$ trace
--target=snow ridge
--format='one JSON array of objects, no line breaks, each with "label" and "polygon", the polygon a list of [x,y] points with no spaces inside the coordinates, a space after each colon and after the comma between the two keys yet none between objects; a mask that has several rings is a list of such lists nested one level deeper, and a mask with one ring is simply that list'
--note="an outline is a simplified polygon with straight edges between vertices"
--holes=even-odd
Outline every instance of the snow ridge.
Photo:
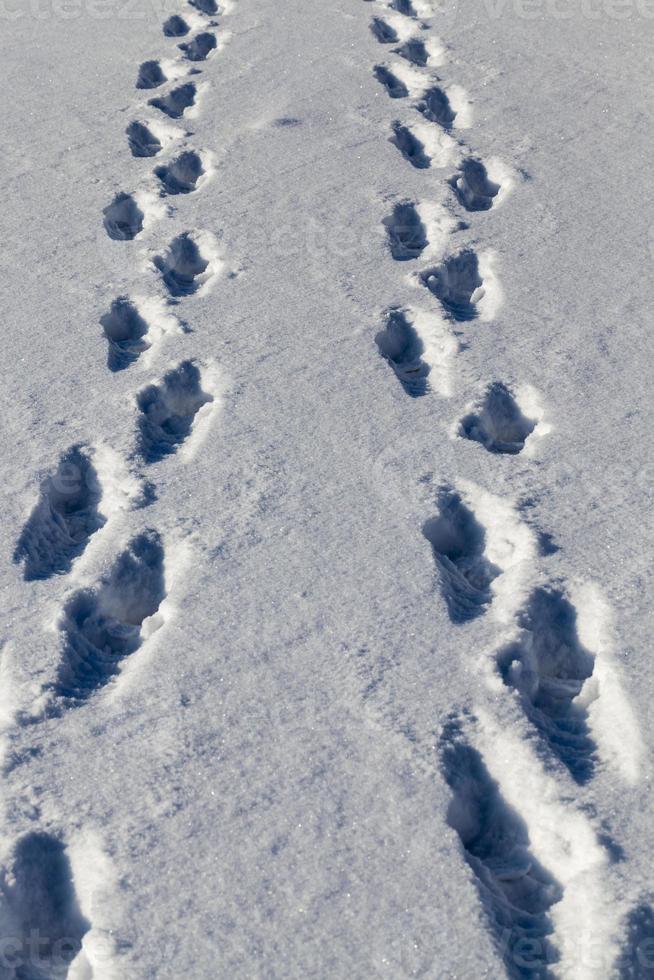
[{"label": "snow ridge", "polygon": [[[440,769],[453,794],[447,821],[458,836],[508,977],[558,977],[582,980],[607,976],[618,957],[619,899],[608,876],[609,853],[578,792],[602,769],[613,768],[628,785],[637,781],[642,752],[640,736],[610,658],[610,615],[595,583],[562,582],[538,567],[543,545],[520,517],[517,505],[463,479],[438,490],[436,514],[421,528],[433,555],[441,594],[454,630],[481,616],[496,624],[497,644],[482,660],[492,707],[454,714],[440,732]],[[400,199],[384,223],[391,257],[407,266],[423,265],[412,276],[415,286],[436,305],[415,310],[394,307],[384,312],[385,325],[374,341],[410,396],[450,395],[460,350],[454,331],[473,319],[491,323],[503,301],[492,250],[451,243],[451,236],[472,230],[489,210],[502,206],[516,184],[516,174],[498,159],[481,160],[461,137],[472,124],[472,101],[455,81],[444,81],[433,70],[447,61],[445,45],[431,34],[432,6],[400,0],[378,1],[370,23],[371,35],[396,58],[375,64],[372,72],[396,107],[409,109],[391,121],[391,141],[407,161],[431,182],[430,171],[443,171],[438,183],[450,194],[438,202]],[[489,377],[484,394],[451,429],[455,444],[468,439],[496,458],[532,458],[548,429],[537,393],[526,384],[516,386]],[[446,338],[440,359],[429,356],[429,344],[418,323],[431,322],[430,334]],[[457,222],[457,209],[467,217]],[[511,719],[509,734],[502,728]]]},{"label": "snow ridge", "polygon": [[[58,719],[93,700],[97,714],[99,697],[120,691],[116,681],[126,665],[166,623],[185,550],[170,531],[145,525],[137,534],[122,532],[118,516],[142,510],[156,495],[156,484],[142,477],[177,454],[182,465],[190,460],[220,405],[221,372],[213,362],[169,363],[149,384],[134,384],[134,452],[124,461],[104,446],[72,446],[42,479],[40,494],[16,544],[14,560],[21,565],[27,582],[68,574],[72,586],[53,625],[60,652],[55,676],[43,684],[40,696],[19,718],[23,725]],[[75,980],[110,980],[119,973],[117,943],[95,919],[93,896],[84,893],[91,863],[102,880],[92,884],[94,893],[111,881],[111,871],[100,843],[65,842],[56,831],[37,829],[20,837],[1,854],[0,887],[4,903],[0,911],[17,940],[16,963],[20,974]],[[117,192],[102,213],[103,228],[118,248],[140,238],[170,214],[165,198],[199,194],[213,173],[212,153],[189,145],[189,136],[168,120],[197,116],[201,94],[209,84],[198,79],[229,35],[216,33],[218,7],[214,0],[191,0],[188,10],[168,17],[162,27],[164,38],[183,39],[173,56],[144,60],[136,70],[136,92],[158,90],[158,95],[135,107],[139,117],[130,120],[126,132],[133,158],[157,157],[157,166],[140,186]],[[189,229],[152,253],[143,294],[110,298],[100,322],[108,345],[107,368],[111,372],[144,370],[157,360],[166,335],[189,329],[172,310],[209,290],[222,267],[215,237],[202,229]],[[87,578],[82,557],[100,535],[114,554],[99,577]],[[157,294],[147,294],[158,281]]]}]

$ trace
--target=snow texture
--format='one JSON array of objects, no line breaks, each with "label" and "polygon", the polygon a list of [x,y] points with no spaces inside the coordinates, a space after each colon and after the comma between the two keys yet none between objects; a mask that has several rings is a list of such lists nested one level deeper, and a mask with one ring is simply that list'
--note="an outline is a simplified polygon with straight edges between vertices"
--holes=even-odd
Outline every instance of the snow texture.
[{"label": "snow texture", "polygon": [[2,307],[4,503],[0,664],[0,980],[478,979],[641,980],[654,976],[654,809],[650,789],[654,725],[651,412],[653,211],[645,183],[651,156],[651,12],[644,1],[458,0],[187,0],[0,3],[0,55],[4,69]]}]

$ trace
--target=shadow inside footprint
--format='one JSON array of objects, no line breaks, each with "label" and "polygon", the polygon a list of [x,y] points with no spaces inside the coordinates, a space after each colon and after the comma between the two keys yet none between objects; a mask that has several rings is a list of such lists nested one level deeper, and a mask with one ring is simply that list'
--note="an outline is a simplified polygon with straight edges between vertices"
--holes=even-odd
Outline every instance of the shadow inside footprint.
[{"label": "shadow inside footprint", "polygon": [[154,172],[161,182],[163,192],[171,195],[186,194],[193,192],[199,179],[205,172],[199,155],[193,151],[185,151],[169,164],[156,168]]},{"label": "shadow inside footprint", "polygon": [[112,240],[121,241],[132,240],[143,231],[144,215],[132,196],[126,193],[119,193],[111,204],[103,210],[105,231]]},{"label": "shadow inside footprint", "polygon": [[190,27],[186,21],[180,15],[172,15],[163,23],[163,32],[166,37],[180,37],[185,36],[190,32]]},{"label": "shadow inside footprint", "polygon": [[[62,636],[62,654],[56,682],[53,687],[55,694],[66,701],[69,707],[81,704],[118,673],[121,661],[139,648],[144,640],[142,628],[145,621],[156,614],[166,594],[164,570],[164,551],[159,535],[155,531],[147,530],[133,539],[98,586],[75,593],[66,604],[60,624]],[[150,633],[161,623],[151,623]]]},{"label": "shadow inside footprint", "polygon": [[434,557],[441,574],[441,587],[451,621],[458,624],[467,622],[481,615],[492,599],[491,584],[501,571],[485,557],[485,531],[474,515],[463,503],[459,494],[445,488],[439,495],[439,515],[427,521],[423,527],[423,534],[432,547]]},{"label": "shadow inside footprint", "polygon": [[376,334],[375,342],[382,357],[388,361],[407,393],[413,397],[424,395],[428,390],[428,376],[430,372],[430,366],[422,360],[424,345],[415,328],[408,320],[404,311],[397,309],[389,311],[385,329]]},{"label": "shadow inside footprint", "polygon": [[452,178],[450,182],[460,202],[467,210],[472,212],[488,210],[492,207],[495,198],[501,189],[500,185],[491,181],[488,177],[485,166],[480,160],[469,157],[460,166],[459,173]]},{"label": "shadow inside footprint", "polygon": [[391,254],[396,261],[404,261],[418,258],[427,245],[426,230],[415,205],[411,202],[403,202],[396,204],[391,215],[384,220],[384,224],[387,230]]},{"label": "shadow inside footprint", "polygon": [[216,0],[189,0],[190,5],[194,7],[204,14],[211,16],[216,15],[219,11],[219,7]]},{"label": "shadow inside footprint", "polygon": [[186,361],[168,372],[159,384],[150,385],[139,393],[137,401],[139,412],[138,424],[139,428],[138,453],[146,464],[156,462],[175,452],[191,433],[195,417],[202,406],[213,401],[213,397],[202,389],[200,370],[192,361]]},{"label": "shadow inside footprint", "polygon": [[376,78],[385,88],[389,96],[394,99],[403,98],[407,97],[409,93],[405,84],[388,69],[381,65],[377,65],[374,69],[374,73]]},{"label": "shadow inside footprint", "polygon": [[503,681],[519,693],[527,715],[556,756],[561,760],[578,783],[585,783],[592,776],[595,760],[595,746],[589,729],[587,708],[576,701],[585,683],[594,672],[594,655],[581,644],[577,630],[577,612],[566,597],[557,589],[537,588],[519,618],[521,633],[519,639],[499,652],[497,662]]},{"label": "shadow inside footprint", "polygon": [[550,965],[558,960],[558,953],[548,937],[554,932],[549,910],[562,899],[563,890],[556,880],[534,857],[526,824],[504,799],[498,785],[491,777],[479,752],[465,742],[457,722],[451,722],[446,728],[440,743],[441,764],[444,777],[453,792],[447,815],[447,823],[458,835],[467,861],[474,875],[481,902],[502,955],[510,980],[552,980]]},{"label": "shadow inside footprint", "polygon": [[125,295],[114,300],[109,311],[101,317],[100,322],[109,345],[107,360],[107,366],[113,372],[124,370],[137,360],[141,353],[150,348],[150,344],[145,338],[149,329],[148,325],[134,304]]},{"label": "shadow inside footprint", "polygon": [[481,443],[489,452],[515,455],[521,452],[529,435],[535,430],[536,420],[529,419],[524,416],[510,390],[502,382],[495,382],[489,386],[482,401],[473,412],[465,416],[460,423],[459,434],[468,439]]},{"label": "shadow inside footprint", "polygon": [[162,69],[159,61],[154,60],[150,60],[145,62],[140,66],[136,84],[136,89],[150,89],[158,87],[166,82],[167,78]]},{"label": "shadow inside footprint", "polygon": [[57,838],[43,832],[30,832],[18,840],[12,858],[9,871],[2,888],[8,907],[17,926],[17,935],[12,937],[9,956],[12,966],[11,977],[27,980],[63,980],[72,975],[69,971],[72,962],[81,950],[83,937],[90,927],[79,908],[75,892],[72,872],[65,847]]},{"label": "shadow inside footprint", "polygon": [[162,145],[158,138],[150,131],[147,126],[137,121],[133,121],[127,126],[126,133],[130,149],[133,156],[139,158],[153,157],[161,151]]},{"label": "shadow inside footprint", "polygon": [[393,135],[390,140],[400,151],[405,159],[418,169],[425,169],[430,167],[431,162],[430,157],[426,154],[424,146],[411,131],[411,130],[397,122],[392,125],[393,131]]},{"label": "shadow inside footprint", "polygon": [[171,118],[177,119],[182,117],[186,111],[194,105],[197,91],[195,84],[188,82],[174,89],[164,97],[160,97],[150,100],[149,104]]},{"label": "shadow inside footprint", "polygon": [[395,43],[399,40],[397,32],[392,27],[379,17],[373,17],[370,27],[373,34],[380,43],[385,44]]},{"label": "shadow inside footprint", "polygon": [[429,59],[429,55],[424,42],[418,39],[409,39],[394,51],[415,66],[420,67],[425,67]]},{"label": "shadow inside footprint", "polygon": [[391,8],[395,10],[402,15],[413,18],[416,18],[416,13],[412,5],[411,0],[391,0]]},{"label": "shadow inside footprint", "polygon": [[480,275],[477,255],[470,249],[464,249],[459,253],[446,259],[440,266],[425,270],[420,277],[423,283],[440,301],[447,312],[457,321],[466,321],[474,319],[478,315],[477,304],[484,296],[483,280]]},{"label": "shadow inside footprint", "polygon": [[448,98],[444,91],[435,85],[425,93],[422,99],[418,104],[417,108],[427,119],[438,124],[448,131],[456,118],[456,114],[452,109]]},{"label": "shadow inside footprint", "polygon": [[651,980],[654,976],[654,914],[651,903],[651,896],[648,896],[649,900],[645,899],[629,913],[626,923],[626,937],[616,965],[615,980]]},{"label": "shadow inside footprint", "polygon": [[154,262],[155,267],[161,272],[164,283],[172,296],[177,297],[187,296],[196,292],[200,284],[198,280],[207,270],[209,266],[209,261],[203,258],[196,243],[187,231],[174,239],[165,255],[155,257]]},{"label": "shadow inside footprint", "polygon": [[179,45],[187,60],[194,62],[198,62],[206,60],[209,55],[216,49],[217,45],[215,34],[204,32],[197,35],[191,42]]},{"label": "shadow inside footprint", "polygon": [[84,551],[91,535],[105,524],[105,518],[99,510],[102,491],[96,471],[87,452],[81,446],[74,446],[61,456],[56,472],[44,479],[41,486],[39,499],[21,533],[14,552],[14,562],[23,564],[23,577],[27,581],[49,578],[58,573],[69,572],[74,559]]}]

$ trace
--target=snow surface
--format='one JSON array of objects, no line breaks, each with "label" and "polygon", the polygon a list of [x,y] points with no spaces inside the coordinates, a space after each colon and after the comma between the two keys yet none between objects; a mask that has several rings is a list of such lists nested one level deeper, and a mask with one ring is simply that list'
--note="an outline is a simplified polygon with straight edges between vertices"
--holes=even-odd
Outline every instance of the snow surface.
[{"label": "snow surface", "polygon": [[213,0],[6,0],[0,7],[4,99],[1,291],[4,476],[0,720],[3,779],[0,846],[0,977],[17,980],[141,980],[161,978],[618,978],[654,977],[651,610],[652,461],[650,436],[653,208],[647,186],[654,119],[649,51],[654,11],[645,0],[393,0],[235,0],[215,11]]}]

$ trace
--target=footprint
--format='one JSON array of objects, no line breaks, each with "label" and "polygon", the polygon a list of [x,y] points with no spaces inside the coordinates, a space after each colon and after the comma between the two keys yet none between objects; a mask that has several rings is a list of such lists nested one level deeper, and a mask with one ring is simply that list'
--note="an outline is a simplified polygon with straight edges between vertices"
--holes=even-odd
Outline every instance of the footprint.
[{"label": "footprint", "polygon": [[514,688],[520,696],[528,718],[577,782],[584,783],[592,776],[595,760],[595,746],[589,733],[587,708],[576,701],[586,681],[593,675],[594,655],[582,646],[578,636],[576,610],[560,590],[541,587],[535,590],[519,618],[521,632],[518,640],[502,649],[497,656],[498,667],[505,684]]},{"label": "footprint", "polygon": [[430,157],[426,154],[424,144],[406,127],[397,122],[392,125],[394,135],[391,138],[391,142],[399,149],[402,154],[412,165],[418,169],[425,169],[430,167]]},{"label": "footprint", "polygon": [[502,382],[495,382],[489,386],[483,399],[474,411],[464,417],[460,423],[459,434],[468,439],[481,443],[489,452],[515,455],[521,452],[527,439],[535,429],[538,420],[525,417],[510,390]]},{"label": "footprint", "polygon": [[425,226],[422,221],[415,205],[411,202],[402,202],[396,204],[391,215],[384,220],[384,224],[387,230],[391,254],[396,261],[404,261],[418,258],[428,244]]},{"label": "footprint", "polygon": [[650,900],[645,899],[629,913],[626,923],[626,936],[623,948],[618,958],[613,976],[618,980],[645,980],[654,976],[654,914]]},{"label": "footprint", "polygon": [[75,892],[72,871],[65,847],[57,838],[42,832],[31,832],[18,840],[2,883],[2,888],[14,925],[12,932],[7,925],[3,934],[12,936],[3,958],[8,959],[13,969],[4,975],[27,980],[67,980],[71,964],[81,949],[83,936],[90,930],[90,924],[81,914]]},{"label": "footprint", "polygon": [[191,29],[189,24],[180,15],[172,15],[167,19],[163,25],[163,32],[166,37],[179,37],[186,36]]},{"label": "footprint", "polygon": [[451,621],[458,624],[469,621],[483,614],[492,597],[490,587],[493,580],[501,573],[485,556],[486,535],[484,529],[469,509],[464,505],[459,494],[449,489],[443,489],[439,496],[439,516],[428,520],[423,527],[423,535],[431,545],[441,578],[441,587]]},{"label": "footprint", "polygon": [[417,15],[412,5],[411,0],[391,0],[390,8],[407,17],[416,18]]},{"label": "footprint", "polygon": [[121,296],[112,302],[110,309],[99,320],[108,343],[107,366],[113,373],[130,367],[144,352],[148,351],[167,334],[181,333],[189,329],[169,311],[168,304],[159,297],[139,297],[131,300],[128,296]]},{"label": "footprint", "polygon": [[409,95],[408,87],[388,69],[380,64],[374,67],[374,74],[377,79],[386,89],[389,96],[394,99],[404,98]]},{"label": "footprint", "polygon": [[74,594],[66,603],[59,625],[62,636],[62,653],[56,681],[53,687],[54,693],[72,707],[82,703],[117,674],[122,660],[136,651],[147,637],[161,624],[158,618],[146,624],[158,611],[166,595],[164,568],[164,550],[158,533],[148,529],[133,539],[104,578],[93,588],[84,589]]},{"label": "footprint", "polygon": [[153,134],[149,128],[144,124],[137,121],[133,121],[127,127],[126,132],[129,146],[133,156],[139,158],[152,157],[158,154],[162,150],[162,145],[157,136]]},{"label": "footprint", "polygon": [[371,31],[378,41],[383,44],[397,43],[399,39],[398,35],[395,29],[382,19],[378,17],[373,17],[370,26]]},{"label": "footprint", "polygon": [[23,564],[23,576],[26,581],[47,579],[58,573],[69,572],[74,559],[84,551],[91,536],[105,524],[105,518],[99,511],[102,492],[98,477],[88,452],[79,446],[74,446],[61,456],[56,472],[44,479],[41,486],[39,499],[21,533],[14,552],[14,562]]},{"label": "footprint", "polygon": [[447,312],[457,321],[466,321],[474,319],[478,314],[477,305],[484,295],[483,281],[480,275],[477,255],[470,249],[464,249],[459,253],[446,259],[440,266],[425,270],[421,275],[422,282],[440,301]]},{"label": "footprint", "polygon": [[189,0],[190,5],[194,7],[202,13],[211,16],[216,15],[219,11],[218,3],[214,0]]},{"label": "footprint", "polygon": [[197,35],[191,42],[179,45],[187,60],[194,62],[198,62],[206,60],[209,55],[216,49],[217,45],[215,34],[204,32]]},{"label": "footprint", "polygon": [[140,66],[136,84],[136,89],[150,89],[158,87],[166,82],[167,78],[162,69],[159,61],[155,60],[147,60]]},{"label": "footprint", "polygon": [[[152,262],[161,274],[165,285],[171,295],[177,297],[192,295],[208,282],[216,268],[216,256],[204,255],[199,245],[188,231],[173,239],[165,256],[156,256]],[[201,241],[206,252],[213,251],[208,238]]]},{"label": "footprint", "polygon": [[432,86],[424,95],[422,99],[417,106],[418,110],[425,116],[425,118],[442,126],[445,130],[449,130],[452,126],[456,117],[456,113],[452,108],[448,97],[443,90],[436,86]]},{"label": "footprint", "polygon": [[196,84],[189,82],[181,85],[174,89],[164,97],[160,97],[150,100],[149,105],[153,106],[171,118],[181,118],[187,110],[195,105],[197,91]]},{"label": "footprint", "polygon": [[467,210],[471,212],[489,210],[492,206],[495,198],[501,189],[500,184],[494,182],[489,179],[486,168],[482,162],[476,158],[468,157],[462,162],[458,174],[453,177],[450,182],[459,200]]},{"label": "footprint", "polygon": [[150,343],[145,339],[149,329],[149,325],[141,315],[136,307],[127,296],[122,296],[113,301],[109,312],[101,317],[100,322],[109,344],[107,364],[111,371],[116,372],[125,369],[138,359],[141,353],[150,348]]},{"label": "footprint", "polygon": [[430,54],[426,46],[425,42],[417,38],[411,38],[394,51],[415,66],[420,67],[426,67],[429,61]]},{"label": "footprint", "polygon": [[447,813],[447,823],[459,836],[466,860],[474,875],[481,902],[511,980],[524,980],[528,977],[549,980],[553,975],[548,965],[559,959],[556,949],[548,938],[554,932],[549,910],[563,898],[563,889],[553,877],[536,859],[531,850],[527,824],[503,799],[499,786],[491,777],[479,752],[465,741],[456,722],[451,722],[446,728],[440,746],[441,768],[453,795]]},{"label": "footprint", "polygon": [[163,192],[170,195],[187,194],[195,190],[198,181],[205,173],[201,157],[195,151],[185,151],[169,164],[156,168],[154,172],[161,182]]},{"label": "footprint", "polygon": [[213,396],[203,390],[200,371],[192,361],[187,361],[168,371],[159,384],[149,385],[137,395],[137,405],[139,410],[138,427],[138,453],[146,464],[156,462],[177,451],[178,447],[190,436],[197,413],[204,405],[213,402]]},{"label": "footprint", "polygon": [[424,344],[417,331],[407,318],[404,310],[394,309],[389,312],[385,329],[376,335],[375,340],[380,353],[388,362],[409,395],[415,398],[428,392],[428,376],[431,368],[422,358],[425,352]]},{"label": "footprint", "polygon": [[103,210],[105,230],[112,240],[121,241],[132,240],[142,232],[144,224],[144,214],[137,204],[133,196],[126,193],[119,193],[111,204]]}]

